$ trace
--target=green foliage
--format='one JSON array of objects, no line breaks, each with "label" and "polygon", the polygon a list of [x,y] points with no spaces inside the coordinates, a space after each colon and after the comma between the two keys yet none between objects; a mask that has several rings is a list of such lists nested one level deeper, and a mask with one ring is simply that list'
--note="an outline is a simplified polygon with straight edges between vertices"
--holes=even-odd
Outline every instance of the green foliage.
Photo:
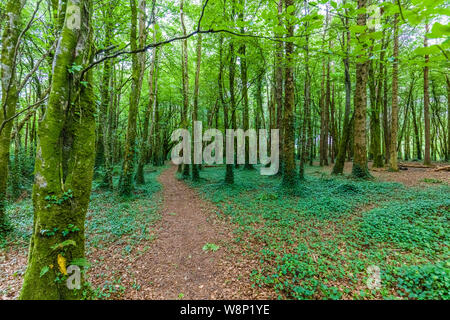
[{"label": "green foliage", "polygon": [[450,297],[450,263],[448,262],[440,262],[436,264],[432,264],[405,266],[394,269],[387,279],[395,282],[398,288],[398,293],[406,298],[423,300],[436,299],[448,300]]},{"label": "green foliage", "polygon": [[41,270],[40,273],[40,277],[44,276],[49,270],[49,267],[48,266],[44,266]]},{"label": "green foliage", "polygon": [[34,157],[26,153],[21,147],[20,149],[16,151],[11,153],[10,160],[10,169],[8,172],[8,178],[7,193],[10,199],[14,200],[21,195],[22,192],[30,188],[34,177],[33,173],[34,169]]},{"label": "green foliage", "polygon": [[210,251],[214,252],[218,250],[220,247],[220,246],[213,243],[206,243],[202,248],[202,250],[206,252]]},{"label": "green foliage", "polygon": [[68,69],[69,73],[73,74],[79,72],[83,69],[83,66],[82,65],[78,65],[74,62]]},{"label": "green foliage", "polygon": [[[396,183],[383,183],[372,180],[357,180],[344,177],[333,177],[326,175],[318,177],[309,175],[305,181],[289,193],[279,186],[281,177],[264,177],[255,172],[235,170],[235,185],[227,186],[222,183],[224,167],[205,169],[203,174],[208,180],[192,184],[219,207],[218,215],[229,220],[236,225],[235,242],[249,253],[256,251],[260,262],[259,270],[254,270],[251,277],[257,286],[271,286],[281,298],[304,299],[378,298],[409,297],[414,299],[431,298],[442,298],[448,285],[448,267],[440,262],[447,258],[450,233],[448,227],[450,191],[448,186],[440,186],[426,189],[408,188]],[[382,283],[380,290],[369,290],[365,284],[368,277],[367,268],[372,265],[380,266]],[[415,280],[411,280],[414,269],[420,274]],[[310,173],[315,169],[307,168]]]},{"label": "green foliage", "polygon": [[64,237],[73,232],[77,232],[80,231],[80,228],[72,224],[70,224],[64,229],[63,229],[62,233],[63,237]]},{"label": "green foliage", "polygon": [[406,193],[401,199],[385,203],[363,214],[361,224],[361,231],[368,241],[387,242],[394,244],[400,248],[413,251],[416,250],[421,250],[432,255],[448,250],[450,243],[450,234],[448,231],[448,224],[450,205],[450,198],[448,195],[448,187],[444,187],[420,192],[414,189],[414,193]]},{"label": "green foliage", "polygon": [[[157,170],[147,173],[145,178],[146,184],[137,186],[134,193],[127,197],[123,197],[113,192],[102,190],[100,186],[92,193],[90,207],[87,214],[86,232],[87,246],[102,248],[106,242],[117,241],[126,241],[130,246],[129,252],[133,246],[143,240],[150,240],[151,236],[150,232],[153,225],[160,219],[160,215],[157,210],[161,200],[156,197],[156,193],[160,190],[160,185],[156,180],[161,170],[159,167]],[[99,185],[97,181],[94,181],[94,185]]]},{"label": "green foliage", "polygon": [[76,246],[76,242],[73,240],[67,240],[60,243],[54,245],[50,247],[53,250],[60,250],[65,248],[69,246]]},{"label": "green foliage", "polygon": [[77,258],[73,260],[68,264],[71,265],[76,265],[82,267],[90,267],[90,263],[84,258]]},{"label": "green foliage", "polygon": [[49,208],[53,205],[61,205],[65,202],[73,198],[73,194],[72,190],[68,189],[70,190],[63,192],[64,193],[60,196],[59,197],[55,195],[47,195],[44,199],[50,203],[45,207]]},{"label": "green foliage", "polygon": [[429,178],[425,178],[424,177],[423,182],[428,183],[434,184],[438,184],[442,183],[442,181],[438,179]]},{"label": "green foliage", "polygon": [[27,199],[6,207],[6,216],[8,221],[14,221],[14,223],[9,223],[10,232],[6,233],[0,233],[0,248],[4,248],[13,245],[13,244],[24,248],[29,245],[29,239],[31,235],[32,231],[33,221],[33,208],[31,199]]}]

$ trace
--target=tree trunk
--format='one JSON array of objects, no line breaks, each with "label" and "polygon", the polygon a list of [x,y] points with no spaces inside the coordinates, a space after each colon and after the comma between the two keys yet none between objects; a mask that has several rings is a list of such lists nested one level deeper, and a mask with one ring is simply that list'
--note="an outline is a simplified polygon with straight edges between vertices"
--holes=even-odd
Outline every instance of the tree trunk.
[{"label": "tree trunk", "polygon": [[[99,120],[98,129],[100,134],[98,138],[100,140],[97,144],[96,161],[95,166],[104,166],[105,175],[104,173],[102,186],[109,190],[113,190],[112,171],[112,165],[110,162],[111,157],[110,142],[110,138],[108,134],[108,126],[109,128],[108,119],[109,107],[111,103],[111,92],[112,64],[112,60],[110,58],[104,62],[103,67],[104,67],[103,71],[101,87],[101,101],[99,113]],[[112,29],[113,27],[110,18],[112,14],[112,6],[110,4],[104,12],[105,30],[105,40],[104,47],[107,48],[111,45]]]},{"label": "tree trunk", "polygon": [[[148,82],[149,86],[149,100],[145,111],[143,125],[143,130],[141,142],[141,150],[139,158],[137,171],[136,176],[136,184],[145,184],[144,167],[146,163],[146,159],[149,149],[149,124],[155,100],[155,72],[158,52],[158,48],[154,48],[153,51],[150,69]],[[156,41],[156,32],[155,17],[152,13],[153,25],[153,41],[157,42]]]},{"label": "tree trunk", "polygon": [[449,161],[450,161],[450,79],[447,73],[446,77],[447,93],[447,153],[446,160]]},{"label": "tree trunk", "polygon": [[[188,129],[188,120],[189,98],[189,87],[188,64],[188,53],[187,38],[182,41],[182,70],[183,98],[182,121],[182,128]],[[180,5],[180,17],[183,34],[186,37],[186,29],[184,19],[184,10],[183,8],[184,4],[184,0],[181,0]],[[183,164],[183,168],[182,172],[183,178],[188,178],[190,174],[190,164]]]},{"label": "tree trunk", "polygon": [[398,156],[397,147],[398,116],[398,52],[398,14],[395,14],[394,19],[394,51],[393,56],[394,60],[393,64],[392,87],[392,100],[391,123],[391,133],[390,148],[390,152],[389,171],[398,171],[398,165],[397,160]]},{"label": "tree trunk", "polygon": [[[194,122],[198,120],[198,108],[199,88],[200,68],[201,64],[202,44],[202,35],[198,33],[197,50],[196,72],[195,76],[194,97],[193,111],[192,118],[192,128],[194,128]],[[198,165],[194,164],[192,166],[192,180],[197,182],[200,178]],[[200,141],[200,147],[203,141]],[[194,157],[191,158],[194,159]]]},{"label": "tree trunk", "polygon": [[[374,144],[376,145],[374,149],[374,156],[373,167],[380,168],[384,166],[382,147],[381,134],[381,123],[380,114],[382,107],[384,90],[387,90],[384,87],[384,82],[386,81],[384,78],[386,75],[384,71],[385,69],[385,52],[387,45],[387,39],[385,39],[385,30],[383,30],[383,35],[381,47],[379,67],[378,76],[378,82],[376,86],[376,100],[375,104],[376,110],[376,118],[374,118],[374,126],[373,130],[374,136]],[[387,121],[387,113],[386,115],[386,123]]]},{"label": "tree trunk", "polygon": [[[136,139],[137,133],[137,120],[138,110],[142,80],[142,59],[143,53],[132,55],[132,77],[127,130],[121,177],[119,183],[119,193],[122,195],[130,195],[133,189],[133,180],[135,173]],[[137,20],[138,12],[136,4],[136,0],[130,0],[131,14],[131,21],[130,46],[132,51],[137,50],[138,41],[137,34]],[[141,38],[141,33],[139,36],[139,41]]]},{"label": "tree trunk", "polygon": [[[329,72],[328,75],[327,80],[325,80],[326,76],[326,72],[325,59],[322,59],[322,74],[320,96],[319,104],[320,106],[320,119],[321,117],[320,126],[320,146],[319,150],[320,154],[320,166],[328,166],[328,125],[329,103]],[[326,22],[323,35],[323,43],[322,48],[325,49],[325,43],[326,31],[328,27],[329,18],[328,9],[327,5],[326,18]]]},{"label": "tree trunk", "polygon": [[[35,168],[35,180],[33,188],[34,224],[29,250],[27,269],[20,298],[25,300],[36,299],[78,299],[82,297],[83,290],[71,290],[66,284],[67,266],[83,265],[85,257],[85,238],[84,231],[85,219],[90,197],[95,154],[95,111],[92,71],[85,72],[85,78],[80,79],[80,73],[70,73],[69,68],[73,63],[86,67],[91,61],[93,56],[92,37],[92,29],[90,25],[91,2],[86,0],[74,1],[69,0],[67,4],[68,10],[78,7],[80,11],[80,28],[73,28],[68,18],[65,21],[54,59],[53,77],[47,109],[38,131],[38,144]],[[79,273],[80,283],[84,284],[83,273]],[[87,81],[84,86],[80,81]],[[68,233],[62,232],[68,229]]]},{"label": "tree trunk", "polygon": [[[305,24],[305,61],[304,65],[305,69],[304,101],[303,120],[301,132],[300,150],[299,179],[304,179],[305,175],[305,171],[304,167],[307,160],[308,147],[307,144],[308,124],[310,121],[310,104],[311,77],[309,67],[309,36],[308,31],[309,24],[307,21]],[[304,0],[305,11],[305,15],[309,14],[308,5],[308,0]]]},{"label": "tree trunk", "polygon": [[17,54],[15,49],[19,40],[21,21],[21,14],[22,10],[21,1],[9,0],[6,4],[6,13],[9,17],[5,22],[2,38],[1,58],[0,71],[1,75],[2,93],[0,116],[0,196],[0,234],[6,231],[7,225],[5,214],[6,197],[6,193],[8,174],[8,166],[10,153],[11,133],[13,121],[4,122],[16,113],[16,107],[18,100],[16,73],[16,56]]},{"label": "tree trunk", "polygon": [[[223,86],[224,88],[223,71],[224,66],[223,63],[223,36],[221,33],[219,36],[219,63],[218,82],[219,96],[220,102],[222,106],[224,114],[224,131],[226,132],[230,125],[229,118],[229,113],[227,105],[224,98]],[[227,162],[226,166],[225,181],[226,184],[233,184],[234,182],[233,164],[228,164]],[[234,95],[232,95],[233,98],[234,100]],[[231,45],[230,48],[231,50]]]},{"label": "tree trunk", "polygon": [[[425,138],[424,164],[425,165],[431,165],[430,148],[430,127],[429,106],[430,102],[429,95],[429,69],[428,65],[429,59],[429,55],[425,55],[425,59],[424,76],[424,116]],[[428,46],[428,40],[425,35],[424,43],[424,47],[427,48]],[[429,30],[428,24],[426,24],[425,33],[428,33],[428,28]]]},{"label": "tree trunk", "polygon": [[[275,93],[276,115],[276,128],[280,129],[279,134],[280,144],[279,146],[280,150],[283,150],[284,133],[283,122],[283,71],[282,65],[283,59],[283,42],[277,42],[275,52]],[[282,28],[282,22],[283,0],[278,0],[278,25]],[[281,175],[284,167],[284,152],[280,156],[279,170],[278,174]],[[281,36],[279,33],[277,36]]]},{"label": "tree trunk", "polygon": [[[293,67],[293,58],[294,48],[291,37],[285,44],[285,53],[286,57],[285,62],[285,90],[284,113],[284,132],[283,139],[284,161],[285,166],[284,169],[283,179],[282,183],[284,187],[291,188],[295,186],[296,180],[295,157],[294,152],[295,142],[294,123],[294,90]],[[293,0],[285,0],[285,10],[286,14],[293,16],[295,10],[291,10],[294,5]],[[288,21],[286,22],[287,36],[292,37],[294,33],[294,26],[292,22]]]},{"label": "tree trunk", "polygon": [[[243,113],[243,128],[246,132],[249,128],[249,110],[248,93],[247,64],[246,51],[246,47],[245,43],[241,44],[239,52],[240,56],[240,66],[242,87]],[[245,159],[244,170],[253,170],[253,165],[249,163],[249,139],[245,136]],[[241,0],[241,10],[239,16],[239,20],[244,24],[244,14],[245,0]],[[242,26],[241,31],[242,35],[245,33],[245,29]]]},{"label": "tree trunk", "polygon": [[349,62],[350,46],[350,40],[349,19],[347,16],[345,19],[345,29],[346,27],[345,35],[342,43],[345,43],[345,48],[346,56],[343,60],[344,65],[345,81],[345,108],[343,125],[342,132],[342,137],[340,141],[338,153],[334,167],[332,173],[335,174],[342,174],[344,169],[346,152],[349,141],[351,128],[350,125],[351,98],[351,85],[350,66]]},{"label": "tree trunk", "polygon": [[[370,178],[371,176],[368,170],[367,163],[366,132],[366,120],[367,98],[366,87],[367,81],[368,61],[365,53],[360,57],[364,61],[356,63],[356,82],[354,100],[355,111],[354,118],[354,157],[353,162],[352,175],[359,178]],[[366,15],[362,13],[358,15],[357,24],[360,26],[366,26]],[[366,8],[367,0],[358,0],[358,9],[362,9]],[[362,50],[367,50],[363,46]]]},{"label": "tree trunk", "polygon": [[[384,150],[385,164],[389,164],[390,136],[390,130],[388,116],[388,78],[387,67],[385,67],[384,70],[383,92],[383,119],[384,141]],[[388,38],[387,41],[389,40]]]}]

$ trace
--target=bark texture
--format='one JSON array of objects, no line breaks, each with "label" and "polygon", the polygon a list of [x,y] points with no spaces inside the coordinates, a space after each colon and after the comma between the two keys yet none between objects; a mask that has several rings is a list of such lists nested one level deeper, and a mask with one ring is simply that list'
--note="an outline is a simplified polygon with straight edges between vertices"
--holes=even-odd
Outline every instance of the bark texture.
[{"label": "bark texture", "polygon": [[[91,5],[88,0],[74,1],[68,0],[67,8],[79,7],[80,11],[80,28],[75,28],[68,22],[69,8],[64,23],[54,59],[53,78],[48,105],[38,130],[38,141],[35,169],[35,179],[33,190],[34,222],[28,257],[28,265],[20,298],[25,300],[34,299],[81,299],[83,288],[70,290],[66,285],[67,272],[66,268],[70,265],[80,265],[85,258],[85,245],[84,224],[90,196],[95,154],[95,106],[93,102],[92,75],[89,70],[81,80],[79,73],[71,72],[69,68],[72,64],[87,66],[93,56],[92,52]],[[81,284],[83,284],[83,273],[81,273]],[[63,232],[66,228],[69,232]]]}]

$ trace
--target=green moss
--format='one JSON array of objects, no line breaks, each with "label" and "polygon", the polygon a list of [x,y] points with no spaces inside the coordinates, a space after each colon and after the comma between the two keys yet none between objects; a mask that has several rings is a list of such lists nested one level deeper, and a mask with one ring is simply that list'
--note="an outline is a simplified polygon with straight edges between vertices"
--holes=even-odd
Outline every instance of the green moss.
[{"label": "green moss", "polygon": [[352,171],[352,175],[354,178],[361,179],[372,179],[373,177],[369,172],[367,165],[367,164],[363,167],[355,163],[353,163]]}]

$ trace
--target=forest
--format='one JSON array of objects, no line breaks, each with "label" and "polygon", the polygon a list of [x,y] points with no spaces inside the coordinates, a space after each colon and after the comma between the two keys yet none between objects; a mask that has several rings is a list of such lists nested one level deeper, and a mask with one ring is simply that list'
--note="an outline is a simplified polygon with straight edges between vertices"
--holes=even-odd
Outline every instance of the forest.
[{"label": "forest", "polygon": [[[0,298],[6,300],[151,300],[230,300],[378,299],[445,300],[450,299],[450,63],[450,2],[443,0],[2,0],[0,4],[0,77]],[[196,124],[201,124],[200,135],[211,128],[224,134],[193,142],[179,154],[185,159],[198,147],[204,150],[212,140],[214,161],[174,163],[172,155],[178,141],[172,134],[179,129],[194,133]],[[231,140],[231,163],[217,147],[230,145],[225,130],[272,132],[253,142],[250,135]],[[267,144],[269,155],[279,154],[279,170],[268,175],[260,174],[272,164],[251,161],[254,152],[263,159],[261,146]],[[240,141],[243,153],[238,155]]]}]

